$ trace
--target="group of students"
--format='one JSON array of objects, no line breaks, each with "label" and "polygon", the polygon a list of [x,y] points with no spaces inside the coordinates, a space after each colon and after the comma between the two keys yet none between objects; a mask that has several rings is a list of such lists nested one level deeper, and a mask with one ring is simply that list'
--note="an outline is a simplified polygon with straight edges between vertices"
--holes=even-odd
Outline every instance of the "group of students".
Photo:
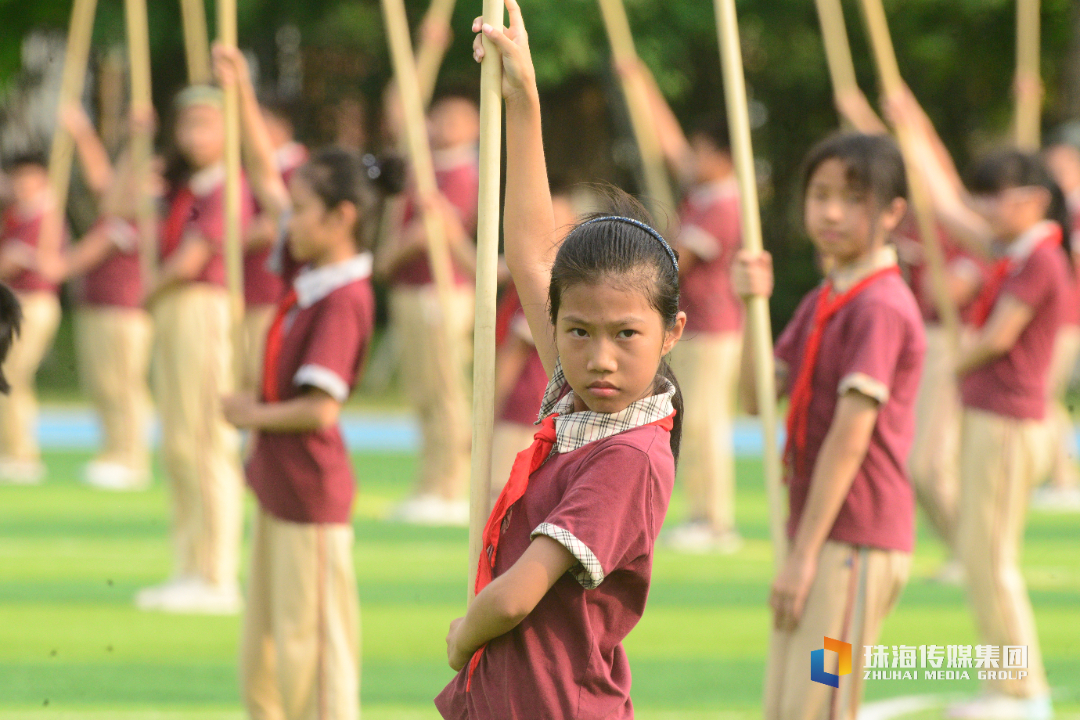
[{"label": "group of students", "polygon": [[[153,382],[173,509],[174,576],[167,584],[138,593],[140,608],[229,613],[241,606],[237,581],[242,499],[240,428],[250,431],[245,477],[257,500],[241,649],[243,697],[251,717],[352,718],[359,716],[359,610],[352,556],[353,469],[337,420],[364,367],[374,328],[374,274],[391,281],[391,312],[424,442],[418,486],[394,516],[420,523],[462,522],[468,462],[467,352],[453,366],[432,353],[429,337],[441,324],[468,347],[477,189],[475,104],[456,96],[434,104],[430,120],[440,198],[408,197],[381,213],[383,197],[401,189],[396,167],[339,148],[308,155],[292,142],[286,117],[259,106],[242,54],[215,47],[218,83],[239,90],[245,151],[244,225],[248,311],[243,333],[244,373],[234,380],[230,312],[223,265],[224,129],[219,88],[190,87],[176,99],[176,163],[146,181],[123,159],[113,169],[87,121],[72,111],[68,121],[102,218],[81,241],[67,248],[41,160],[22,158],[10,166],[14,203],[5,214],[0,277],[16,291],[18,305],[0,294],[0,353],[9,328],[22,326],[3,368],[12,386],[3,403],[4,478],[33,482],[43,474],[32,439],[33,373],[56,331],[58,282],[80,276],[83,370],[103,419],[106,450],[87,471],[87,481],[111,489],[146,485],[145,386],[152,323]],[[445,718],[633,717],[629,663],[621,642],[644,614],[654,557],[680,462],[690,520],[662,536],[681,549],[731,551],[737,546],[730,416],[738,392],[747,411],[777,399],[754,397],[738,298],[772,294],[772,258],[741,251],[737,197],[723,124],[705,119],[686,137],[647,75],[662,146],[686,197],[669,242],[640,204],[614,190],[604,211],[579,217],[570,192],[549,180],[542,141],[540,104],[524,21],[516,0],[507,0],[509,27],[474,24],[476,60],[484,59],[486,37],[503,57],[506,116],[505,263],[513,283],[500,310],[493,492],[473,602],[446,635],[448,662],[458,674],[434,702]],[[894,142],[877,131],[829,136],[804,160],[804,226],[828,273],[802,302],[774,348],[780,389],[790,399],[785,454],[789,547],[771,588],[772,625],[765,684],[766,718],[855,718],[862,694],[861,652],[836,691],[811,681],[806,659],[826,635],[860,648],[873,644],[908,579],[918,501],[962,567],[982,643],[1029,647],[1027,678],[991,681],[987,697],[951,708],[951,717],[1050,718],[1052,709],[1033,616],[1018,561],[1029,492],[1051,469],[1051,370],[1078,300],[1064,196],[1039,157],[1005,149],[977,161],[965,187],[922,110],[908,93],[887,99],[891,120],[908,128],[946,245],[950,294],[966,320],[962,339],[945,337],[929,294],[907,203],[908,171]],[[428,268],[421,211],[438,213],[454,260],[454,308],[441,308]],[[135,195],[160,197],[160,266],[154,278],[140,278]],[[866,98],[844,98],[840,111],[866,122]],[[387,211],[395,227],[372,253],[378,222]]]}]

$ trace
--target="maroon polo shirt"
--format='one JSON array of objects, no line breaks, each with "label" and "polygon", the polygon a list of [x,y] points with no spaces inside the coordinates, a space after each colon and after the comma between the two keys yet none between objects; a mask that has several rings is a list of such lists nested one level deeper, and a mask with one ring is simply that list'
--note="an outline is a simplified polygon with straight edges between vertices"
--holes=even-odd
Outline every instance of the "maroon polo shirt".
[{"label": "maroon polo shirt", "polygon": [[[216,167],[196,173],[188,184],[195,198],[181,224],[178,233],[165,232],[162,237],[161,258],[164,262],[181,246],[185,238],[191,235],[197,235],[209,243],[212,249],[212,256],[198,276],[193,281],[226,287],[226,273],[224,255],[225,229],[225,198],[224,171]],[[241,207],[241,234],[246,232],[255,214],[255,203],[246,179],[242,176]],[[175,195],[171,202],[176,203]]]},{"label": "maroon polo shirt", "polygon": [[1073,279],[1070,275],[1065,254],[1059,246],[1039,243],[1004,282],[998,296],[1011,295],[1033,311],[1033,316],[1009,352],[971,371],[961,380],[961,398],[964,406],[1018,419],[1042,420],[1046,412],[1048,374],[1053,355],[1055,339],[1065,317],[1068,303],[1073,296]]},{"label": "maroon polo shirt", "polygon": [[505,401],[499,417],[500,421],[532,427],[537,419],[548,382],[548,378],[539,355],[534,346],[523,311],[519,310],[511,321],[510,334],[528,343],[531,348],[528,358]]},{"label": "maroon polo shirt", "polygon": [[730,279],[731,266],[736,254],[741,247],[741,223],[738,191],[734,181],[727,181],[719,184],[698,189],[685,201],[681,209],[679,246],[690,251],[696,256],[696,260],[680,278],[681,309],[687,313],[686,331],[692,333],[714,333],[737,332],[742,328],[743,304],[733,290]]},{"label": "maroon polo shirt", "polygon": [[586,445],[570,453],[554,453],[532,477],[524,496],[512,508],[504,525],[493,576],[504,574],[523,554],[536,533],[554,536],[564,545],[576,547],[575,557],[591,552],[600,566],[589,573],[579,566],[558,579],[533,610],[515,629],[489,642],[466,693],[467,666],[434,701],[443,717],[454,720],[550,720],[554,718],[632,718],[631,673],[622,642],[642,617],[650,584],[654,544],[667,510],[675,476],[668,432],[656,426],[643,426]]},{"label": "maroon polo shirt", "polygon": [[[477,220],[479,171],[476,159],[472,157],[436,169],[437,188],[457,211],[466,232],[470,237],[475,237]],[[427,252],[423,252],[398,269],[391,278],[391,284],[397,286],[421,286],[433,284]],[[456,285],[465,285],[471,282],[470,277],[454,262],[453,267],[453,278]],[[415,202],[410,197],[403,215],[403,222],[406,226],[416,215]]]},{"label": "maroon polo shirt", "polygon": [[138,232],[136,223],[125,220],[110,218],[102,218],[91,231],[107,233],[113,241],[114,246],[107,257],[98,265],[86,273],[81,280],[80,297],[82,304],[97,307],[136,308],[141,307],[142,288],[138,247]]},{"label": "maroon polo shirt", "polygon": [[[794,537],[808,496],[813,470],[832,422],[840,395],[850,389],[866,393],[879,402],[878,416],[866,454],[828,536],[832,540],[857,545],[910,552],[913,548],[915,499],[907,471],[907,458],[914,438],[915,420],[914,406],[926,347],[922,321],[915,298],[900,276],[892,273],[873,282],[836,313],[824,331],[812,383],[813,395],[810,405],[805,460],[789,468],[789,537]],[[788,366],[788,378],[798,377],[822,285],[806,296],[776,344],[775,355]]]},{"label": "maroon polo shirt", "polygon": [[[281,276],[271,268],[271,258],[275,250],[272,245],[264,248],[245,252],[244,259],[244,279],[245,305],[250,306],[259,306],[276,305],[284,295],[286,285]],[[276,157],[279,171],[286,186],[297,169],[306,162],[308,155],[306,148],[298,143],[290,143],[277,150]]]},{"label": "maroon polo shirt", "polygon": [[[20,213],[17,207],[12,206],[5,211],[3,217],[3,233],[0,239],[0,249],[12,243],[20,243],[33,250],[38,248],[40,230],[45,214],[41,211],[25,214]],[[34,270],[23,269],[5,282],[14,292],[57,292],[58,286]]]},{"label": "maroon polo shirt", "polygon": [[[281,402],[291,401],[312,387],[323,390],[342,403],[348,398],[360,374],[374,326],[374,298],[370,280],[370,256],[357,256],[350,264],[367,257],[367,274],[351,272],[348,263],[301,272],[294,283],[301,301],[286,317],[277,378]],[[247,465],[247,479],[262,508],[279,519],[300,523],[349,523],[355,488],[351,462],[338,424],[326,429],[300,433],[259,432],[254,452]],[[309,293],[300,290],[309,279]]]}]

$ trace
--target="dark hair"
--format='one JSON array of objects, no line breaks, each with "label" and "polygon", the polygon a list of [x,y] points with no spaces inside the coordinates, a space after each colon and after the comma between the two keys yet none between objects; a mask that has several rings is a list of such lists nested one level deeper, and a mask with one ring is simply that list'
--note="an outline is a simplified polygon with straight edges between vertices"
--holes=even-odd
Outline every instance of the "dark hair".
[{"label": "dark hair", "polygon": [[370,249],[373,240],[372,231],[378,224],[372,221],[380,214],[383,198],[401,192],[405,179],[405,168],[400,158],[391,156],[381,159],[369,154],[363,156],[343,148],[328,148],[318,152],[296,172],[303,179],[328,210],[348,201],[357,207],[359,219],[355,230],[358,249]]},{"label": "dark hair", "polygon": [[730,137],[729,128],[726,116],[721,113],[711,113],[697,117],[690,126],[689,137],[702,137],[708,139],[718,151],[730,152]]},{"label": "dark hair", "polygon": [[[619,281],[639,286],[649,299],[650,304],[660,315],[667,330],[673,327],[679,312],[679,281],[677,269],[663,244],[645,230],[630,223],[615,220],[596,222],[598,218],[616,215],[652,225],[652,219],[644,207],[624,192],[611,188],[607,190],[610,212],[589,215],[566,236],[552,265],[549,292],[549,310],[552,323],[556,323],[562,295],[567,288],[579,284],[595,284],[614,277]],[[657,375],[671,382],[676,391],[672,402],[676,411],[671,437],[671,449],[677,464],[681,442],[684,408],[683,397],[677,380],[666,360],[661,360]]]},{"label": "dark hair", "polygon": [[[16,296],[6,284],[0,282],[0,366],[6,359],[12,345],[15,336],[19,335],[22,319],[22,311],[21,306]],[[7,394],[10,390],[10,386],[0,367],[0,393]]]},{"label": "dark hair", "polygon": [[2,166],[5,172],[10,173],[24,167],[32,166],[44,169],[48,169],[48,161],[45,153],[38,150],[28,150],[13,154],[4,158]]},{"label": "dark hair", "polygon": [[[978,195],[994,195],[1007,189],[1023,187],[1042,187],[1049,192],[1051,200],[1046,212],[1046,219],[1058,223],[1063,231],[1063,249],[1071,259],[1070,227],[1069,215],[1064,194],[1039,156],[1014,149],[1004,149],[992,152],[978,159],[969,170],[967,186],[971,193]],[[1069,267],[1074,267],[1070,258]]]},{"label": "dark hair", "polygon": [[895,142],[889,136],[852,133],[833,134],[816,144],[809,152],[804,162],[803,173],[803,192],[804,198],[814,173],[826,160],[837,159],[847,167],[847,182],[858,191],[869,193],[882,208],[898,198],[906,198],[908,193],[906,172],[902,156]]}]

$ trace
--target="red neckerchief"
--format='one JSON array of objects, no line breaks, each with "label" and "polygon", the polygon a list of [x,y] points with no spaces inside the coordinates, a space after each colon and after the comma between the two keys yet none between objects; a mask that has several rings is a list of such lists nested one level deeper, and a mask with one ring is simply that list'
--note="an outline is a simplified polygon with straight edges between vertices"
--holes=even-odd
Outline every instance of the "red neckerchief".
[{"label": "red neckerchief", "polygon": [[[493,580],[493,571],[504,520],[511,506],[523,496],[527,488],[531,475],[544,464],[556,442],[556,413],[544,418],[531,446],[517,455],[508,480],[498,498],[485,526],[482,537],[482,550],[478,565],[474,594],[478,594]],[[471,679],[485,648],[486,644],[474,653],[469,664],[466,692],[471,688]],[[647,425],[656,425],[669,432],[673,429],[673,414]]]},{"label": "red neckerchief", "polygon": [[[970,316],[972,322],[976,328],[982,328],[988,320],[1004,284],[1008,278],[1026,258],[1021,261],[1007,255],[992,265],[979,294],[972,305]],[[1063,234],[1060,226],[1055,223],[1048,231],[1047,237],[1038,242],[1032,253],[1046,245],[1060,246],[1063,241]]]},{"label": "red neckerchief", "polygon": [[168,256],[178,248],[183,239],[183,231],[189,220],[197,198],[186,183],[174,195],[171,203],[169,212],[161,231],[161,244],[163,256]]},{"label": "red neckerchief", "polygon": [[900,275],[899,267],[894,265],[873,273],[842,293],[832,298],[832,282],[827,280],[818,297],[811,331],[803,355],[803,361],[798,374],[792,386],[787,422],[787,445],[784,455],[790,465],[794,463],[796,471],[800,471],[807,440],[807,432],[810,406],[813,395],[813,377],[824,332],[830,319],[842,308],[873,282],[887,275]]},{"label": "red neckerchief", "polygon": [[280,392],[278,386],[278,368],[284,336],[284,324],[287,314],[298,304],[298,296],[295,289],[291,289],[282,300],[279,305],[267,335],[264,357],[262,388],[264,402],[278,402],[280,398]]}]

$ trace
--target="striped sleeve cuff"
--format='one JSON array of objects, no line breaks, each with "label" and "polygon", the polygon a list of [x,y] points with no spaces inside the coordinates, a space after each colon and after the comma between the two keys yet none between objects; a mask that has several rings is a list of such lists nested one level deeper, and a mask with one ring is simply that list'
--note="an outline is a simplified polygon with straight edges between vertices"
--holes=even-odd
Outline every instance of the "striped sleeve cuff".
[{"label": "striped sleeve cuff", "polygon": [[348,399],[350,392],[349,385],[339,376],[334,372],[322,366],[312,364],[308,364],[301,367],[294,376],[293,382],[298,387],[308,386],[322,390],[339,402],[343,403]]},{"label": "striped sleeve cuff", "polygon": [[564,529],[549,523],[541,523],[531,534],[531,539],[541,535],[549,537],[562,545],[578,560],[578,565],[569,570],[582,587],[587,590],[595,589],[604,581],[605,575],[600,563],[588,546],[568,531]]},{"label": "striped sleeve cuff", "polygon": [[838,394],[842,395],[853,390],[870,398],[883,405],[889,400],[890,395],[889,388],[883,383],[863,373],[855,372],[844,377],[839,384]]}]

